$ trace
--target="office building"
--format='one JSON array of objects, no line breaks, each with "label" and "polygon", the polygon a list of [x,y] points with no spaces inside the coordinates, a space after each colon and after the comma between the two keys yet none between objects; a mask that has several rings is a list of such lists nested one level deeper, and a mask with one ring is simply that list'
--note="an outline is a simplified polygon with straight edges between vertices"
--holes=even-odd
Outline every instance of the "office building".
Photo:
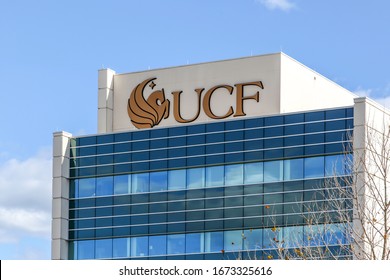
[{"label": "office building", "polygon": [[[327,202],[328,178],[347,178],[351,172],[347,162],[353,158],[354,150],[357,135],[364,135],[367,110],[383,112],[375,103],[365,98],[359,98],[350,92],[284,54],[273,54],[117,75],[112,69],[99,70],[98,95],[98,133],[94,135],[74,136],[66,132],[54,132],[52,259],[261,259],[282,258],[281,247],[297,257],[303,257],[303,248],[326,249],[336,258],[349,259],[354,257],[349,248],[353,239],[348,229],[353,222],[353,204],[349,198],[341,198],[344,206],[339,209],[322,208]],[[313,227],[308,221],[313,213],[324,216]]]}]

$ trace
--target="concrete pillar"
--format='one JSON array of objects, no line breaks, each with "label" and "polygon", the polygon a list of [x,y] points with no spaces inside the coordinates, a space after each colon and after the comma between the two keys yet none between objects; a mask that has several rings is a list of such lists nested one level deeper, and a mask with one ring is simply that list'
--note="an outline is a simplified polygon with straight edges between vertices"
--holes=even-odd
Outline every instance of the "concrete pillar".
[{"label": "concrete pillar", "polygon": [[108,69],[100,69],[98,75],[98,133],[105,133],[112,132],[113,126],[113,103],[114,83],[114,79],[115,71]]}]

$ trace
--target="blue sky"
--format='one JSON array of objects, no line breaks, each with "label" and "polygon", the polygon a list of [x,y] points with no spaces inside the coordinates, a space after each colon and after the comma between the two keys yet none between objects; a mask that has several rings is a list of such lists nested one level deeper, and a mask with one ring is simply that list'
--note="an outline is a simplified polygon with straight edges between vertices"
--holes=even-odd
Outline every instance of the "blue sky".
[{"label": "blue sky", "polygon": [[278,52],[282,51],[353,92],[373,98],[384,104],[390,104],[390,54],[390,23],[389,19],[390,1],[322,0],[170,0],[57,1],[0,0],[0,97],[0,259],[50,259],[51,185],[51,155],[52,135],[54,131],[65,130],[75,135],[95,133],[97,124],[97,69],[110,68],[119,73]]}]

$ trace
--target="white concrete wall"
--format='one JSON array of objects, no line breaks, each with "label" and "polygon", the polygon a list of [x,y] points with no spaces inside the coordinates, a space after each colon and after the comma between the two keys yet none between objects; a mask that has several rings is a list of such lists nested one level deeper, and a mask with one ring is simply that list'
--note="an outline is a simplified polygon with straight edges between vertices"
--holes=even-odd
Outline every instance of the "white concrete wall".
[{"label": "white concrete wall", "polygon": [[64,259],[68,259],[68,230],[69,208],[69,170],[70,164],[69,160],[70,156],[69,142],[72,135],[65,132],[57,132],[53,134],[53,170],[52,193],[52,259],[57,260]]},{"label": "white concrete wall", "polygon": [[286,113],[313,110],[349,106],[353,106],[354,102],[353,99],[357,96],[333,82],[311,69],[298,62],[285,54],[281,54],[281,93],[280,91],[281,98],[280,113]]},{"label": "white concrete wall", "polygon": [[[384,248],[383,244],[385,231],[384,225],[385,215],[390,215],[389,210],[385,214],[381,208],[390,201],[390,164],[389,160],[390,142],[389,134],[390,116],[390,112],[381,105],[367,98],[355,98],[354,115],[354,134],[353,138],[354,152],[354,169],[355,173],[354,180],[354,221],[355,259],[380,259]],[[390,245],[386,245],[385,250],[389,253]]]}]

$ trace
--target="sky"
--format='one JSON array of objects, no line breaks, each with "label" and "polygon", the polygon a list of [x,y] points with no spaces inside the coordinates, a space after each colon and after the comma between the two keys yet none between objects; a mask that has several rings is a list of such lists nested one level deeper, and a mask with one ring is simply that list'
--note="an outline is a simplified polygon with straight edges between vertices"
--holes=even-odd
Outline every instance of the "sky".
[{"label": "sky", "polygon": [[122,73],[272,53],[283,52],[358,95],[370,97],[385,105],[390,105],[390,22],[389,18],[390,1],[384,0],[365,1],[361,0],[217,0],[117,0],[108,1],[94,0],[60,0],[56,1],[42,0],[0,0],[0,235],[0,259],[50,259],[51,217],[52,135],[54,131],[66,131],[76,135],[97,133],[97,77],[99,68],[111,68],[118,73]]}]

